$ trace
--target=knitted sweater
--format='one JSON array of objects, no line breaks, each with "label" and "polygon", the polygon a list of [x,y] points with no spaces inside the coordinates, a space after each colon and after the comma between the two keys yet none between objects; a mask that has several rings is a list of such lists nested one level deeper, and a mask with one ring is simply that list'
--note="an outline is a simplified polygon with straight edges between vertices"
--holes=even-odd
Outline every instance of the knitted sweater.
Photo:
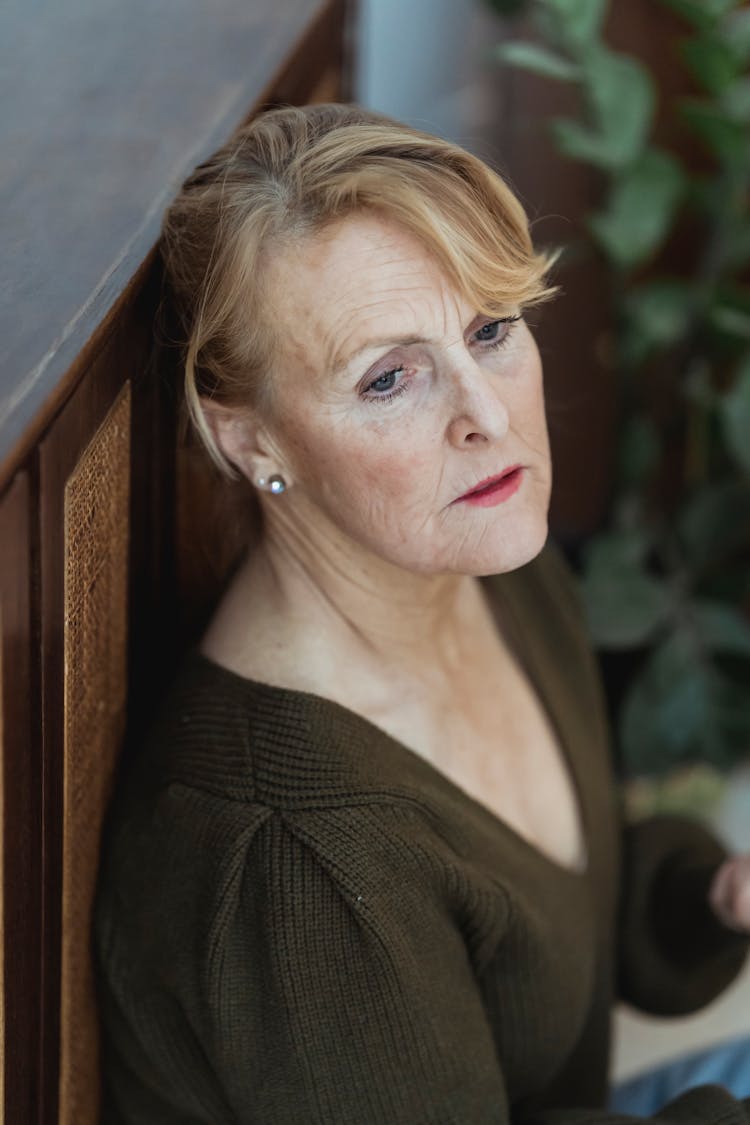
[{"label": "knitted sweater", "polygon": [[[130,758],[111,811],[103,852],[95,929],[104,1048],[105,1125],[487,1125],[501,1122],[567,1124],[631,1120],[605,1112],[611,1006],[616,995],[653,1014],[688,1013],[710,1001],[734,978],[749,943],[715,921],[705,902],[708,884],[725,852],[706,830],[682,817],[660,817],[624,826],[613,783],[602,691],[574,583],[563,557],[550,541],[537,559],[515,571],[481,580],[515,634],[518,654],[558,734],[576,790],[586,834],[589,861],[582,872],[559,865],[421,757],[363,717],[323,697],[245,679],[191,649],[185,656],[146,738]],[[713,1086],[693,1090],[672,1103],[656,1121],[749,1125],[750,1105]]]}]

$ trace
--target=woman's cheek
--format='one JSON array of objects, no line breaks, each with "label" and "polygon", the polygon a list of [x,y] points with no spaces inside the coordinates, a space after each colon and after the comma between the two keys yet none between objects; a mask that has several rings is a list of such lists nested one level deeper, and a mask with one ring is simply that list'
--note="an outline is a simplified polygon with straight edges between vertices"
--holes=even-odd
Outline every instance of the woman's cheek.
[{"label": "woman's cheek", "polygon": [[395,515],[409,505],[411,500],[421,494],[423,479],[427,470],[424,458],[410,449],[408,442],[400,441],[395,447],[378,440],[360,444],[356,454],[352,456],[349,468],[349,489],[353,490],[355,500],[362,503],[370,518],[376,518],[380,521],[386,514]]}]

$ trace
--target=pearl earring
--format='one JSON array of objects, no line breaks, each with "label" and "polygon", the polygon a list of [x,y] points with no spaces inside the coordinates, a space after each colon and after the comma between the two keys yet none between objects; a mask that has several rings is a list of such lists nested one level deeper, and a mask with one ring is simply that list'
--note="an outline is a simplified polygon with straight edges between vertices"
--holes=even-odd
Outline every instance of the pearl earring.
[{"label": "pearl earring", "polygon": [[286,487],[286,483],[283,477],[277,473],[268,478],[262,477],[258,479],[258,486],[275,494],[279,494],[285,491]]}]

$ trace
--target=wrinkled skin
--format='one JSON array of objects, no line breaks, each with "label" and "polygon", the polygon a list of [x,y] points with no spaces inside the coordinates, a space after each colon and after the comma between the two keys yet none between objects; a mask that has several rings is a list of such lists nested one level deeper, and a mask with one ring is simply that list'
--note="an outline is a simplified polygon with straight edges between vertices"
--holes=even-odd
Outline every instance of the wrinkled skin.
[{"label": "wrinkled skin", "polygon": [[[271,280],[275,324],[283,349],[274,382],[274,411],[265,436],[273,455],[259,469],[283,473],[290,490],[272,505],[272,519],[283,511],[310,535],[328,542],[335,528],[360,548],[405,569],[426,574],[480,574],[514,569],[538,553],[546,538],[551,471],[539,353],[524,322],[487,330],[507,339],[496,351],[475,333],[488,323],[451,288],[420,243],[400,228],[372,215],[345,220],[276,261]],[[516,462],[525,466],[523,486],[512,499],[496,508],[483,509],[450,502],[485,478]],[[375,399],[384,382],[366,399],[364,389],[374,378],[403,364],[406,391],[390,402]],[[424,336],[430,343],[368,349],[332,375],[332,356],[352,354],[367,339]]]},{"label": "wrinkled skin", "polygon": [[[551,470],[540,356],[524,320],[494,325],[453,289],[422,244],[401,227],[376,215],[358,214],[276,254],[268,278],[268,301],[281,350],[273,379],[272,408],[248,421],[213,411],[214,434],[226,453],[252,481],[280,472],[288,487],[280,497],[261,491],[265,530],[260,552],[267,576],[272,571],[277,613],[296,603],[308,618],[316,601],[350,623],[358,634],[393,654],[401,638],[417,663],[440,633],[461,631],[468,610],[467,583],[475,576],[512,570],[535,558],[546,542]],[[480,482],[514,464],[524,465],[522,486],[505,503],[486,508],[451,503]],[[335,360],[350,357],[368,340],[418,338],[424,342],[369,347],[340,367]],[[389,402],[384,394],[406,388]]]}]

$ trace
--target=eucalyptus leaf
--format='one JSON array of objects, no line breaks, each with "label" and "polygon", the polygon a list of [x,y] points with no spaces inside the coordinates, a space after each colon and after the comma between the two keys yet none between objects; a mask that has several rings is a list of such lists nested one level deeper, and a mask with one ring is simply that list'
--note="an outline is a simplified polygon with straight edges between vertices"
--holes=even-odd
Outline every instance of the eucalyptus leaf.
[{"label": "eucalyptus leaf", "polygon": [[750,354],[748,354],[740,367],[731,390],[719,399],[719,409],[725,440],[728,448],[738,463],[746,472],[750,472]]},{"label": "eucalyptus leaf", "polygon": [[718,96],[723,94],[733,83],[741,73],[741,62],[730,46],[713,35],[704,35],[687,40],[682,47],[682,53],[689,70],[708,93]]},{"label": "eucalyptus leaf", "polygon": [[740,60],[747,61],[750,57],[750,9],[744,6],[726,14],[717,25],[716,30],[724,42],[728,44]]},{"label": "eucalyptus leaf", "polygon": [[712,559],[739,548],[744,544],[750,547],[750,522],[747,517],[750,510],[750,486],[735,478],[705,485],[684,501],[676,519],[677,531],[690,565],[697,573]]},{"label": "eucalyptus leaf", "polygon": [[618,724],[623,753],[629,771],[635,774],[657,772],[699,756],[707,741],[715,745],[719,735],[711,701],[711,677],[702,666],[696,664],[693,653],[685,644],[681,634],[673,633],[655,649],[638,676],[631,684],[622,706]]},{"label": "eucalyptus leaf", "polygon": [[589,541],[584,548],[585,571],[590,577],[600,573],[606,575],[615,571],[639,569],[643,563],[651,547],[651,537],[644,526],[633,529],[602,533]]},{"label": "eucalyptus leaf", "polygon": [[736,224],[733,230],[724,254],[724,260],[725,268],[732,269],[739,269],[750,264],[750,221],[746,221]]},{"label": "eucalyptus leaf", "polygon": [[615,650],[627,650],[647,643],[664,623],[666,616],[663,587],[656,580],[634,571],[629,573],[613,574],[607,577],[602,575],[584,583],[582,589],[588,627],[595,642],[599,647]]},{"label": "eucalyptus leaf", "polygon": [[501,16],[505,18],[513,18],[521,15],[526,11],[529,6],[529,0],[485,0],[489,7],[495,10]]},{"label": "eucalyptus leaf", "polygon": [[645,415],[633,415],[625,421],[619,443],[619,478],[627,486],[635,487],[643,484],[653,472],[659,462],[661,446],[657,429],[653,418]]},{"label": "eucalyptus leaf", "polygon": [[672,610],[672,600],[669,589],[664,582],[647,573],[642,563],[650,541],[641,529],[635,532],[604,534],[592,541],[586,553],[585,567],[580,586],[590,632],[596,643],[602,647],[614,649],[629,649],[647,642],[664,624]]},{"label": "eucalyptus leaf", "polygon": [[617,179],[606,209],[590,219],[588,225],[605,253],[621,268],[631,268],[644,262],[662,243],[672,224],[684,192],[684,177],[677,161],[666,153],[649,149],[640,161]]},{"label": "eucalyptus leaf", "polygon": [[711,379],[711,371],[706,361],[697,355],[690,363],[687,371],[683,380],[683,388],[686,399],[707,412],[713,410],[718,398]]},{"label": "eucalyptus leaf", "polygon": [[746,168],[750,162],[750,148],[747,137],[747,129],[742,123],[728,119],[721,106],[695,99],[683,99],[680,109],[682,114],[696,134],[700,136],[709,150],[713,152],[723,165],[733,168]]},{"label": "eucalyptus leaf", "polygon": [[571,51],[591,43],[599,36],[608,4],[608,0],[539,0],[540,6],[553,16],[560,39]]},{"label": "eucalyptus leaf", "polygon": [[652,124],[655,108],[655,94],[653,82],[647,70],[638,60],[598,46],[585,52],[582,62],[585,90],[590,103],[595,130],[608,140],[612,168],[623,168],[639,158]]},{"label": "eucalyptus leaf", "polygon": [[709,13],[714,17],[721,17],[725,15],[743,4],[746,0],[702,0],[702,2]]},{"label": "eucalyptus leaf", "polygon": [[690,179],[686,201],[692,208],[699,212],[703,212],[709,222],[715,221],[716,214],[725,212],[726,191],[722,184],[718,183],[715,175],[699,174],[695,171]]},{"label": "eucalyptus leaf", "polygon": [[733,606],[715,600],[701,599],[693,602],[690,607],[690,614],[700,635],[703,644],[718,652],[733,654],[750,658],[750,622]]},{"label": "eucalyptus leaf", "polygon": [[624,300],[623,308],[629,336],[640,360],[655,350],[667,347],[681,339],[689,327],[693,294],[690,282],[667,278],[646,283],[630,290]]},{"label": "eucalyptus leaf", "polygon": [[605,170],[612,170],[618,168],[620,161],[619,145],[612,143],[610,138],[599,134],[571,119],[558,118],[551,122],[551,129],[558,148],[564,154],[574,159],[594,165]]},{"label": "eucalyptus leaf", "polygon": [[741,124],[750,122],[750,78],[743,77],[726,88],[723,92],[721,99],[721,109],[736,122]]},{"label": "eucalyptus leaf", "polygon": [[746,752],[750,737],[750,709],[747,705],[747,690],[726,675],[710,660],[698,660],[689,632],[677,629],[657,646],[630,687],[620,712],[618,729],[627,771],[633,774],[665,772],[676,765],[694,761],[710,761],[725,768],[740,754]]},{"label": "eucalyptus leaf", "polygon": [[[665,771],[674,765],[708,759],[722,768],[750,749],[750,706],[746,670],[750,654],[750,624],[741,608],[750,596],[750,303],[744,272],[750,264],[750,218],[747,193],[750,176],[750,8],[739,0],[661,0],[687,20],[689,36],[683,58],[706,97],[687,99],[659,90],[667,132],[674,132],[668,115],[680,112],[714,158],[687,173],[669,153],[648,148],[657,100],[651,75],[638,59],[613,52],[601,39],[607,0],[494,1],[495,10],[527,8],[539,32],[538,41],[507,43],[496,51],[502,62],[581,87],[584,113],[551,123],[558,150],[604,172],[606,196],[596,213],[585,218],[589,246],[603,250],[611,266],[617,374],[623,382],[623,412],[609,529],[590,538],[584,549],[580,591],[594,642],[606,649],[649,649],[649,655],[630,685],[618,718],[625,758],[630,772]],[[677,511],[651,485],[663,457],[665,437],[650,412],[652,400],[673,413],[676,433],[685,434],[685,491]],[[692,223],[685,231],[695,250],[676,279],[651,266],[645,283],[640,269],[664,243],[679,216]],[[748,350],[728,390],[725,376],[741,348]],[[654,401],[639,376],[660,381]]]},{"label": "eucalyptus leaf", "polygon": [[662,3],[676,11],[695,27],[701,30],[709,30],[713,28],[718,18],[731,10],[736,4],[736,0],[662,0]]},{"label": "eucalyptus leaf", "polygon": [[580,78],[580,68],[561,56],[557,55],[534,43],[522,41],[511,41],[497,46],[495,52],[497,57],[506,64],[513,65],[542,76],[565,81],[575,81]]},{"label": "eucalyptus leaf", "polygon": [[641,154],[653,120],[655,96],[652,80],[644,67],[638,61],[596,45],[581,52],[581,68],[591,124],[585,125],[570,119],[556,119],[552,126],[558,146],[566,155],[595,165],[610,172],[616,172],[635,162]]},{"label": "eucalyptus leaf", "polygon": [[660,0],[664,4],[675,11],[693,26],[700,30],[709,30],[713,25],[713,18],[701,0]]},{"label": "eucalyptus leaf", "polygon": [[746,675],[738,683],[726,677],[720,681],[715,700],[716,711],[722,727],[722,732],[727,742],[729,752],[725,757],[724,765],[731,765],[733,758],[746,763],[750,746],[750,707],[748,703]]},{"label": "eucalyptus leaf", "polygon": [[722,333],[750,341],[750,314],[742,310],[726,306],[717,305],[711,309],[709,317],[711,324]]}]

